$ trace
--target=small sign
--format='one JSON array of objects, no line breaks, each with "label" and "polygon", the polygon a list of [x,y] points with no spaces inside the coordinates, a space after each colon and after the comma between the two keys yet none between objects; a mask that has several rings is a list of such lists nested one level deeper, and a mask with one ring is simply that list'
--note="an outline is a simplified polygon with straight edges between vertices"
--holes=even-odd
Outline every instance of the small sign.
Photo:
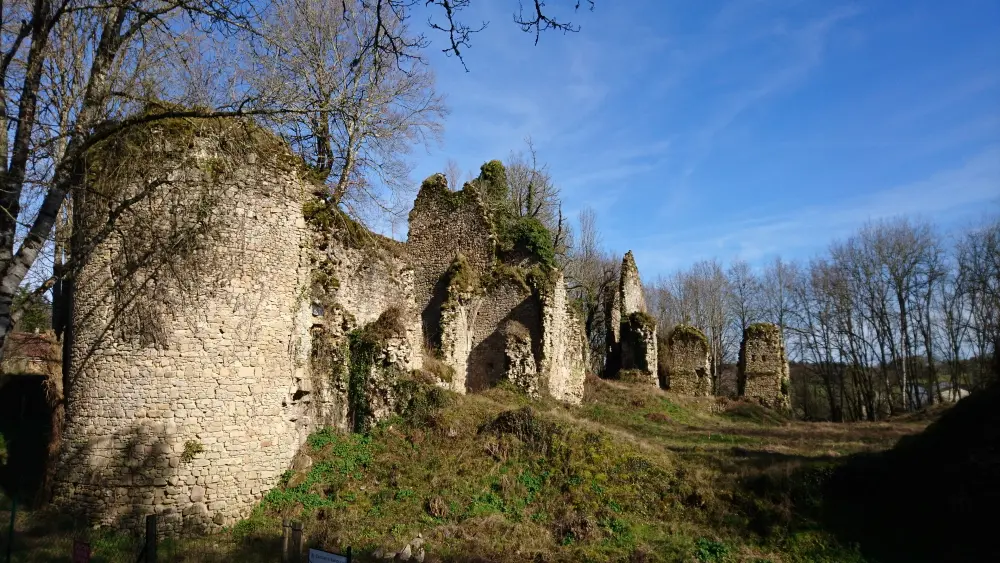
[{"label": "small sign", "polygon": [[315,549],[310,549],[308,563],[349,563],[350,561],[347,556],[330,553]]},{"label": "small sign", "polygon": [[73,563],[89,563],[91,559],[91,553],[90,546],[88,543],[78,540],[74,540],[73,547],[73,557],[72,559]]}]

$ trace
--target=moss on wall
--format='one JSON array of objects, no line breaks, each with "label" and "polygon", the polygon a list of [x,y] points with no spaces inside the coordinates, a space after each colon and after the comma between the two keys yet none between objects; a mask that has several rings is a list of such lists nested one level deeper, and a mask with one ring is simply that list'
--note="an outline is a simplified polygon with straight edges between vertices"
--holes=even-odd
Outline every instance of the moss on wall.
[{"label": "moss on wall", "polygon": [[667,338],[667,343],[672,344],[678,341],[700,342],[706,351],[710,348],[707,337],[697,328],[689,325],[679,324],[671,331]]}]

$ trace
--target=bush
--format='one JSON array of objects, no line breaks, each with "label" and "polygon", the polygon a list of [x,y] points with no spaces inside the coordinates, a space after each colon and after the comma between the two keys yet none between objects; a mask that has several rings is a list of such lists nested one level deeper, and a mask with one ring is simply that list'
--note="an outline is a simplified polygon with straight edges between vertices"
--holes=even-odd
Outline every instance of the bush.
[{"label": "bush", "polygon": [[551,232],[535,217],[524,217],[514,221],[503,234],[502,238],[505,248],[511,251],[522,251],[528,254],[546,266],[555,268],[555,253],[553,245]]}]

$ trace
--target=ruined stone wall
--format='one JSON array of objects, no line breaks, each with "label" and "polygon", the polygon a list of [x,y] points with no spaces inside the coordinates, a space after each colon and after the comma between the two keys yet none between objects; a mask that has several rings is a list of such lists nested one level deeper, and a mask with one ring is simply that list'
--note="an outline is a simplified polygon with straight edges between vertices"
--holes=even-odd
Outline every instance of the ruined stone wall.
[{"label": "ruined stone wall", "polygon": [[707,338],[697,328],[685,325],[677,325],[666,339],[667,357],[666,372],[667,376],[666,387],[679,394],[693,396],[710,396],[712,392],[709,358],[709,348]]},{"label": "ruined stone wall", "polygon": [[570,303],[567,294],[565,280],[561,272],[554,272],[550,280],[551,286],[542,291],[540,297],[542,308],[542,350],[541,375],[550,395],[558,400],[574,404],[582,403],[587,366],[587,353],[588,347],[582,320]]},{"label": "ruined stone wall", "polygon": [[627,316],[621,326],[621,371],[628,370],[642,372],[651,384],[658,385],[658,348],[656,326],[655,321],[649,315],[642,312],[634,312]]},{"label": "ruined stone wall", "polygon": [[197,133],[180,127],[177,138],[157,127],[143,141],[144,158],[124,160],[124,167],[135,161],[137,176],[123,176],[121,186],[90,186],[75,195],[75,227],[82,241],[99,231],[111,206],[144,190],[150,192],[121,216],[116,229],[98,246],[76,279],[65,431],[55,486],[56,502],[68,510],[83,510],[96,522],[126,527],[140,524],[145,514],[159,513],[163,530],[213,528],[234,523],[277,481],[311,428],[302,403],[307,395],[310,314],[308,296],[308,231],[302,217],[303,186],[300,169],[276,141],[265,147],[239,121],[209,122]]},{"label": "ruined stone wall", "polygon": [[785,409],[789,407],[789,369],[786,357],[784,340],[779,327],[768,323],[758,323],[749,326],[744,332],[740,350],[738,369],[738,395],[752,399],[772,408]]},{"label": "ruined stone wall", "polygon": [[487,213],[474,190],[449,191],[444,175],[436,174],[423,182],[409,217],[409,233],[406,245],[408,257],[414,269],[414,284],[415,300],[420,311],[424,338],[434,345],[441,345],[441,306],[446,297],[446,272],[458,253],[464,254],[472,271],[483,274],[493,266],[496,242]]},{"label": "ruined stone wall", "polygon": [[[647,312],[638,270],[631,251],[627,251],[622,262],[616,303],[617,313],[611,316],[620,319],[618,334],[608,334],[609,364],[606,370],[606,376],[613,377],[620,371],[626,370],[640,373],[651,382],[658,385],[658,344],[656,336],[656,322]],[[629,378],[635,378],[634,374],[628,374]]]},{"label": "ruined stone wall", "polygon": [[620,318],[621,322],[625,322],[625,317],[636,312],[647,312],[644,296],[638,269],[631,251],[628,251],[623,258],[619,288],[620,295],[619,296]]},{"label": "ruined stone wall", "polygon": [[[421,368],[422,329],[414,298],[414,283],[413,270],[405,259],[403,245],[372,233],[329,208],[326,216],[317,215],[312,221],[314,244],[312,263],[313,356],[311,417],[315,426],[330,426],[351,430],[349,374],[348,333],[371,324],[391,309],[397,312],[404,331],[400,339],[394,339],[391,349],[384,350],[379,362],[407,371]],[[369,390],[373,396],[387,394],[384,389],[374,385]],[[385,408],[375,408],[373,414],[384,415]],[[323,223],[319,217],[332,217],[333,218]]]},{"label": "ruined stone wall", "polygon": [[474,298],[470,308],[472,314],[469,319],[472,332],[472,345],[468,359],[466,389],[472,392],[485,390],[505,379],[506,345],[503,326],[511,322],[519,323],[527,329],[532,346],[533,360],[537,363],[541,352],[536,345],[541,339],[541,311],[537,300],[529,289],[521,281],[510,279],[501,279]]}]

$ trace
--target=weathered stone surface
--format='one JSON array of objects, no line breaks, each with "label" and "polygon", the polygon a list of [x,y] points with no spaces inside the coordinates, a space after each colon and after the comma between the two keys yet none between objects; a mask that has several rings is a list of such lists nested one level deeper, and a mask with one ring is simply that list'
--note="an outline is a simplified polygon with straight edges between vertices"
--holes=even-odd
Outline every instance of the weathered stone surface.
[{"label": "weathered stone surface", "polygon": [[530,396],[536,398],[539,394],[539,385],[537,368],[532,350],[531,335],[527,328],[517,321],[508,321],[502,329],[505,345],[505,376],[510,382]]},{"label": "weathered stone surface", "polygon": [[[173,505],[182,517],[162,523],[168,534],[188,525],[214,527],[243,516],[286,468],[310,428],[300,420],[302,396],[295,396],[297,368],[309,363],[309,301],[301,298],[308,283],[308,232],[301,217],[304,185],[289,153],[270,149],[252,166],[238,139],[213,124],[189,143],[150,142],[145,176],[149,182],[162,177],[170,180],[120,217],[116,229],[96,248],[76,278],[72,316],[74,334],[69,369],[72,384],[67,391],[67,421],[55,487],[56,503],[84,511],[97,523],[141,527],[142,515],[153,511],[155,502]],[[108,207],[145,187],[128,183],[100,195],[89,192],[76,200],[74,226],[83,237],[105,223]]]},{"label": "weathered stone surface", "polygon": [[621,274],[619,287],[620,297],[620,320],[624,323],[627,316],[636,312],[647,312],[643,291],[638,269],[635,262],[632,252],[628,251],[624,256],[621,267]]},{"label": "weathered stone surface", "polygon": [[769,323],[758,323],[749,326],[744,332],[739,355],[738,374],[738,394],[757,401],[766,406],[778,409],[787,409],[790,405],[788,393],[789,373],[783,336],[779,327]]},{"label": "weathered stone surface", "polygon": [[650,383],[658,386],[658,369],[656,325],[655,320],[646,313],[636,311],[627,316],[621,326],[621,370],[637,370],[647,375]]},{"label": "weathered stone surface", "polygon": [[[279,142],[254,151],[260,132],[248,135],[239,123],[222,121],[180,143],[154,136],[143,177],[98,194],[77,194],[74,226],[83,237],[104,226],[109,206],[131,197],[158,175],[170,181],[120,218],[117,230],[100,243],[77,277],[72,315],[74,336],[69,368],[74,385],[67,391],[67,423],[55,487],[57,503],[86,513],[94,522],[122,527],[141,526],[143,514],[162,511],[167,535],[186,529],[211,530],[241,519],[289,466],[308,434],[319,427],[356,428],[358,420],[373,422],[393,412],[399,378],[421,367],[427,342],[456,373],[438,383],[459,392],[481,390],[507,377],[532,394],[548,393],[562,401],[581,402],[587,357],[582,324],[569,305],[562,273],[520,262],[499,267],[494,227],[474,190],[452,192],[438,175],[425,182],[411,212],[409,242],[401,243],[372,234],[317,197],[300,164]],[[468,271],[459,284],[446,275],[461,253]],[[297,475],[308,469],[300,458]]]},{"label": "weathered stone surface", "polygon": [[554,272],[547,288],[539,292],[542,305],[542,384],[548,388],[548,393],[558,400],[574,404],[581,404],[583,397],[587,366],[587,354],[588,348],[582,319],[570,303],[568,299],[565,281],[562,272]]},{"label": "weathered stone surface", "polygon": [[666,388],[679,394],[694,396],[710,396],[712,392],[709,358],[709,347],[707,339],[701,331],[694,327],[683,325],[678,325],[671,332],[666,341],[667,375]]},{"label": "weathered stone surface", "polygon": [[646,306],[638,270],[630,250],[623,258],[618,289],[611,310],[606,313],[606,322],[613,325],[615,319],[619,319],[617,331],[611,330],[607,331],[607,343],[608,353],[605,373],[606,377],[615,377],[622,370],[642,372],[651,383],[658,384],[658,356],[655,319],[646,313]]}]

